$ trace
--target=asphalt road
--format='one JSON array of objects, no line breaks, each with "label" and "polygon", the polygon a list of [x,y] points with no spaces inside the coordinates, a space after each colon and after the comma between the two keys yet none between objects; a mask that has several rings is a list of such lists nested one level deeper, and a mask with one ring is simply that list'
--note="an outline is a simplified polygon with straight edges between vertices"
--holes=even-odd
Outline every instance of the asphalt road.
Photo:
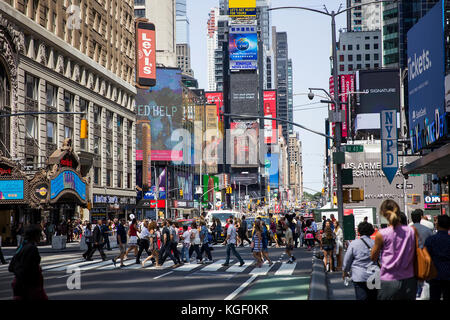
[{"label": "asphalt road", "polygon": [[[246,263],[243,267],[239,269],[237,260],[232,254],[229,267],[221,267],[226,257],[225,247],[217,244],[212,252],[214,263],[210,264],[196,265],[195,261],[175,269],[172,262],[169,258],[161,268],[152,267],[150,262],[143,268],[135,264],[132,253],[125,268],[114,268],[110,259],[118,253],[117,249],[112,251],[105,251],[108,257],[108,261],[102,262],[98,252],[93,255],[94,262],[85,262],[81,257],[81,251],[64,253],[43,253],[41,265],[44,271],[44,286],[49,299],[56,300],[100,299],[115,300],[139,299],[152,300],[239,300],[243,299],[274,300],[285,300],[289,299],[306,300],[309,288],[309,278],[311,274],[312,253],[303,248],[294,249],[294,254],[297,259],[295,264],[286,264],[287,258],[283,248],[269,248],[269,254],[274,263],[271,267],[267,263],[261,268],[257,268],[251,265],[253,259],[249,247],[237,248]],[[7,265],[0,265],[0,299],[12,299],[11,283],[13,276],[7,269]],[[80,268],[80,289],[76,288],[75,274],[67,270],[75,267]],[[67,280],[75,288],[69,289]],[[144,252],[141,261],[147,256]]]}]

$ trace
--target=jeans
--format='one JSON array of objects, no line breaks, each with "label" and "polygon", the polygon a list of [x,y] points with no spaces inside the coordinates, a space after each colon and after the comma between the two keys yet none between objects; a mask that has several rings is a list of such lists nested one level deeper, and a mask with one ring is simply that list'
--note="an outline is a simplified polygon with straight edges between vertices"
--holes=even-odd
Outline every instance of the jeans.
[{"label": "jeans", "polygon": [[144,250],[146,251],[148,256],[152,255],[151,254],[149,251],[150,241],[147,239],[140,239],[139,244],[139,249],[138,253],[136,257],[136,263],[140,263],[140,259],[141,255]]},{"label": "jeans", "polygon": [[170,257],[174,263],[175,264],[179,263],[178,262],[172,254],[171,251],[171,241],[168,241],[162,248],[160,253],[159,256],[159,264],[162,265],[165,261],[167,257]]},{"label": "jeans", "polygon": [[181,256],[182,260],[186,260],[188,263],[190,260],[189,250],[190,244],[185,244],[183,243],[182,251],[181,252]]},{"label": "jeans", "polygon": [[190,248],[189,249],[189,256],[192,257],[192,253],[195,251],[197,256],[197,260],[202,260],[202,256],[200,252],[199,245],[197,244],[191,244]]},{"label": "jeans", "polygon": [[200,252],[202,258],[203,256],[203,252],[206,252],[206,255],[210,261],[211,259],[212,261],[212,257],[211,252],[209,246],[209,244],[208,243],[204,243],[202,246]]},{"label": "jeans", "polygon": [[386,281],[381,280],[381,288],[378,293],[377,300],[416,300],[417,286],[417,281],[414,276],[412,278],[400,280]]},{"label": "jeans", "polygon": [[225,264],[229,264],[230,256],[231,252],[231,250],[241,264],[245,262],[243,260],[237,251],[235,246],[236,245],[232,243],[228,243],[227,246],[227,252],[226,250],[227,255]]},{"label": "jeans", "polygon": [[377,296],[378,290],[374,289],[370,290],[369,288],[368,290],[367,283],[365,282],[353,282],[355,291],[356,300],[368,301],[372,301],[377,300]]},{"label": "jeans", "polygon": [[443,294],[443,300],[445,301],[449,301],[450,299],[450,280],[439,280],[435,279],[430,281],[429,280],[430,288],[430,300],[438,300],[438,302],[441,298],[441,294]]}]

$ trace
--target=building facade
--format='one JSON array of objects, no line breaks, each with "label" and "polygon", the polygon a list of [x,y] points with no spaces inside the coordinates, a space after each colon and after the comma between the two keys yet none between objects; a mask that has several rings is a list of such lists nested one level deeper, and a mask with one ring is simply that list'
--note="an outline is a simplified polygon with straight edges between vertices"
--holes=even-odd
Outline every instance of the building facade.
[{"label": "building facade", "polygon": [[[52,209],[51,214],[45,210],[41,212],[44,218],[57,220],[76,217],[86,219],[97,217],[109,217],[130,211],[135,203],[134,183],[135,179],[134,151],[135,129],[134,101],[136,92],[134,85],[134,66],[135,52],[133,1],[105,2],[80,1],[81,16],[80,21],[70,19],[68,1],[59,0],[48,3],[33,1],[24,2],[0,1],[1,23],[1,38],[0,69],[8,98],[1,107],[3,113],[32,112],[84,112],[84,114],[45,114],[11,117],[3,123],[9,128],[9,135],[2,135],[3,154],[19,164],[27,175],[31,175],[48,169],[49,157],[69,138],[70,146],[79,159],[81,176],[89,181],[87,195],[89,211],[68,203]],[[80,139],[80,119],[88,119],[88,138]],[[29,221],[26,216],[20,216],[21,221]]]},{"label": "building facade", "polygon": [[219,8],[212,8],[209,13],[209,18],[207,24],[207,85],[208,91],[213,91],[217,90],[215,71],[215,52],[218,48],[218,24]]},{"label": "building facade", "polygon": [[356,70],[376,69],[381,67],[382,65],[381,30],[375,31],[351,32],[340,32],[337,54],[338,60],[338,75],[351,73]]},{"label": "building facade", "polygon": [[381,30],[382,18],[382,8],[381,4],[374,3],[369,5],[363,5],[374,1],[370,0],[347,0],[347,8],[356,6],[347,12],[347,31],[351,32],[358,31],[368,31]]},{"label": "building facade", "polygon": [[288,146],[289,172],[289,188],[292,193],[292,201],[296,200],[300,201],[303,197],[303,177],[302,154],[302,145],[300,139],[299,133],[297,132],[289,135]]}]

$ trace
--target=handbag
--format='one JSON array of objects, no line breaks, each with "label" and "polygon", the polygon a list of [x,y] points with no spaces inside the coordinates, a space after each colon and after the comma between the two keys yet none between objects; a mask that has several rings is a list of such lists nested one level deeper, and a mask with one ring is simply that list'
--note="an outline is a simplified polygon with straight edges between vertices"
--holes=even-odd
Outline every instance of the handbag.
[{"label": "handbag", "polygon": [[413,227],[415,232],[415,243],[416,241],[415,248],[416,246],[414,264],[415,275],[418,280],[422,280],[424,281],[433,279],[437,277],[437,271],[434,265],[430,255],[426,247],[420,248],[418,242],[418,234],[417,229]]}]

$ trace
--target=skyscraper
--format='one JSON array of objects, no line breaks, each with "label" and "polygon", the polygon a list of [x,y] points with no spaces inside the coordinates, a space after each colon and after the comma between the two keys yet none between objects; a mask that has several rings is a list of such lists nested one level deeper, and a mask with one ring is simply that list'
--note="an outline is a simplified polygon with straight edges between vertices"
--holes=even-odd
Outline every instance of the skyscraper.
[{"label": "skyscraper", "polygon": [[191,68],[190,43],[190,34],[189,30],[190,24],[187,14],[186,0],[176,0],[176,42],[177,64],[183,73],[193,76],[193,71]]},{"label": "skyscraper", "polygon": [[209,14],[209,18],[207,24],[207,71],[208,91],[216,91],[217,89],[215,73],[215,52],[218,48],[218,26],[219,8],[212,8]]},{"label": "skyscraper", "polygon": [[[292,122],[293,120],[293,72],[292,59],[288,59],[288,120]],[[293,126],[292,124],[288,124],[288,128],[289,134],[293,133]]]}]

